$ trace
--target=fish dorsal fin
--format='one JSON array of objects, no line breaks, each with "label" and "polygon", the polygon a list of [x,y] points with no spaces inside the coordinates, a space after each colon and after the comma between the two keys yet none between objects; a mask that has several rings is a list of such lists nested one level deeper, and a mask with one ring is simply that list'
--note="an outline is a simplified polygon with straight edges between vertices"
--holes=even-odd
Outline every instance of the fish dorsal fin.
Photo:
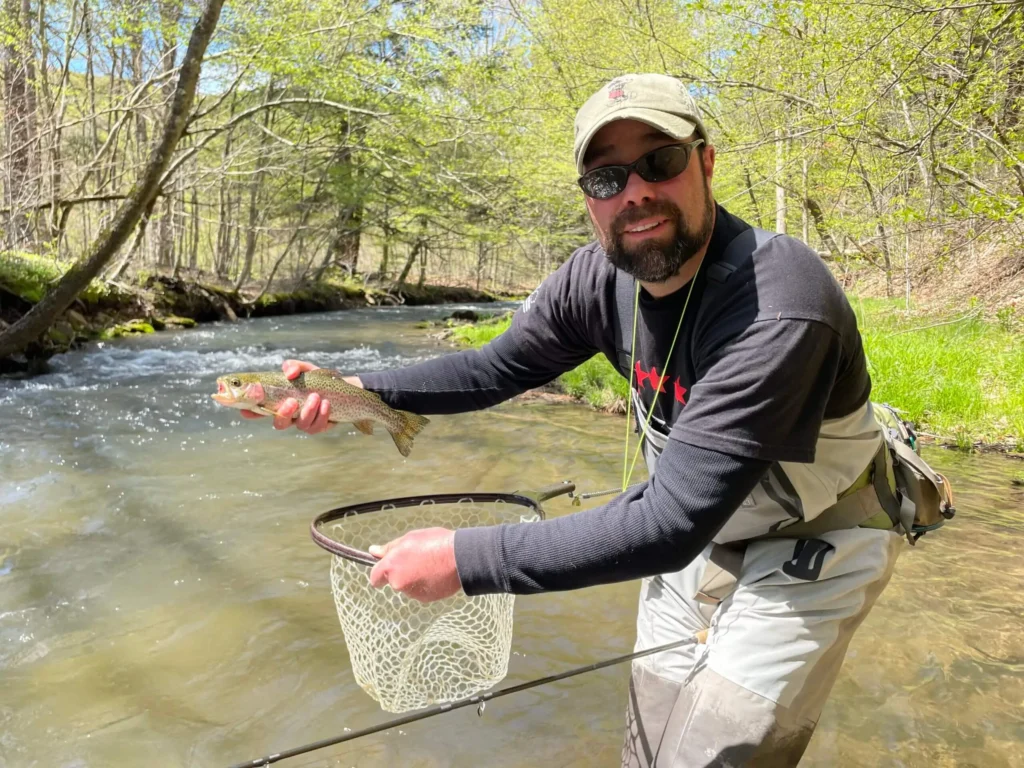
[{"label": "fish dorsal fin", "polygon": [[310,372],[310,374],[314,372],[319,375],[323,375],[338,380],[343,380],[346,375],[336,370],[324,368],[318,368]]}]

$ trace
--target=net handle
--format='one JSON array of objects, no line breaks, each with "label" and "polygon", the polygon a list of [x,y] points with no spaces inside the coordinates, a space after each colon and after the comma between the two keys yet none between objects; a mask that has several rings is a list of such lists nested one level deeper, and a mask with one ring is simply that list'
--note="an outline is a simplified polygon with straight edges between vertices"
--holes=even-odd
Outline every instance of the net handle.
[{"label": "net handle", "polygon": [[502,502],[531,508],[542,520],[545,514],[539,503],[575,491],[575,484],[565,481],[530,491],[518,491],[511,493],[480,493],[438,494],[407,497],[367,502],[335,508],[316,517],[310,525],[310,534],[315,543],[332,554],[371,568],[379,560],[368,552],[343,544],[327,536],[318,529],[321,525],[346,516],[381,511],[384,506],[390,506],[396,510],[405,507],[421,506],[425,503],[446,504],[469,499],[480,502]]}]

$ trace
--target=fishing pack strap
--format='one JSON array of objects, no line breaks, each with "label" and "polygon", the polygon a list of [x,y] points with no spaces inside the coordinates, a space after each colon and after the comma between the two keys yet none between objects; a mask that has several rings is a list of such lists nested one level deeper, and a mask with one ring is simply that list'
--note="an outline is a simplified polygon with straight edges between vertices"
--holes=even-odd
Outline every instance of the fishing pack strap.
[{"label": "fishing pack strap", "polygon": [[939,528],[956,514],[953,490],[947,478],[930,467],[920,455],[915,437],[908,426],[891,406],[873,403],[877,422],[881,423],[885,444],[888,449],[896,490],[900,523],[911,546],[926,532]]},{"label": "fishing pack strap", "polygon": [[[710,263],[705,267],[707,283],[702,303],[715,291],[725,286],[734,272],[759,248],[779,235],[756,226],[742,232],[731,240],[718,260]],[[616,347],[629,355],[632,351],[632,336],[635,290],[635,280],[621,269],[615,269],[615,288],[617,317],[615,325]]]},{"label": "fishing pack strap", "polygon": [[835,503],[810,520],[800,522],[748,539],[745,543],[774,538],[812,538],[830,531],[861,527],[892,529],[901,524],[900,503],[896,496],[894,478],[888,455],[889,449],[884,439],[871,462],[859,478],[838,499]]}]

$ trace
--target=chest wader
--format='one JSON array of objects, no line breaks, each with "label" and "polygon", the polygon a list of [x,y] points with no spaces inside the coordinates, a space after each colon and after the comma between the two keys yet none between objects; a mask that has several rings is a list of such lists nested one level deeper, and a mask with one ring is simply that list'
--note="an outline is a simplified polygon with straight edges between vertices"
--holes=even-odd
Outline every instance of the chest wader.
[{"label": "chest wader", "polygon": [[[924,533],[940,527],[956,513],[951,483],[922,459],[913,429],[890,406],[872,403],[873,414],[882,434],[879,449],[854,482],[838,495],[834,503],[809,520],[803,519],[763,534],[736,541],[713,544],[695,599],[708,607],[706,618],[736,588],[748,543],[775,538],[810,539],[830,531],[862,527],[902,532],[912,547]],[[735,237],[726,248],[721,258],[707,267],[707,284],[701,302],[720,300],[729,288],[729,280],[751,253],[778,235],[759,228],[752,228]],[[657,460],[667,443],[671,425],[647,413],[638,391],[634,389],[631,394],[649,471],[653,475]],[[631,356],[633,343],[635,281],[623,272],[616,270],[617,339],[619,348]]]}]

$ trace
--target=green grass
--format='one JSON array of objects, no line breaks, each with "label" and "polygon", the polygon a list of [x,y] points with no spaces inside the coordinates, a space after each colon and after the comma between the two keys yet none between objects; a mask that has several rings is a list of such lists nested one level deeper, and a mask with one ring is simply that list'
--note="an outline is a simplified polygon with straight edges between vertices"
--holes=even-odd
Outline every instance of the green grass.
[{"label": "green grass", "polygon": [[863,336],[872,382],[872,398],[878,402],[886,402],[901,410],[905,418],[967,450],[977,440],[987,443],[1008,443],[1018,451],[1024,448],[1024,336],[1007,323],[987,321],[969,311],[953,317],[929,317],[901,312],[885,302],[860,300],[853,298]]},{"label": "green grass", "polygon": [[[586,362],[558,378],[557,384],[565,393],[602,410],[625,411],[628,383],[611,365],[603,355],[597,355]],[[468,346],[482,346],[506,331],[512,322],[510,316],[486,320],[476,324],[459,326],[453,329],[452,336],[459,343]]]},{"label": "green grass", "polygon": [[[58,262],[49,257],[20,252],[2,251],[0,255],[0,285],[8,291],[33,304],[41,300],[52,285],[56,283],[70,267],[70,263]],[[86,304],[92,304],[97,302],[108,294],[108,288],[102,283],[94,279],[80,297]]]},{"label": "green grass", "polygon": [[[921,431],[933,434],[965,451],[972,449],[975,442],[1008,444],[1011,449],[1024,452],[1024,335],[1003,319],[991,322],[978,317],[936,317],[902,311],[903,301],[851,298],[860,325],[872,381],[872,400],[893,405]],[[600,409],[623,410],[628,384],[601,354],[559,378],[557,384],[567,393]],[[481,346],[508,329],[509,318],[455,328],[452,337],[462,345]]]}]

